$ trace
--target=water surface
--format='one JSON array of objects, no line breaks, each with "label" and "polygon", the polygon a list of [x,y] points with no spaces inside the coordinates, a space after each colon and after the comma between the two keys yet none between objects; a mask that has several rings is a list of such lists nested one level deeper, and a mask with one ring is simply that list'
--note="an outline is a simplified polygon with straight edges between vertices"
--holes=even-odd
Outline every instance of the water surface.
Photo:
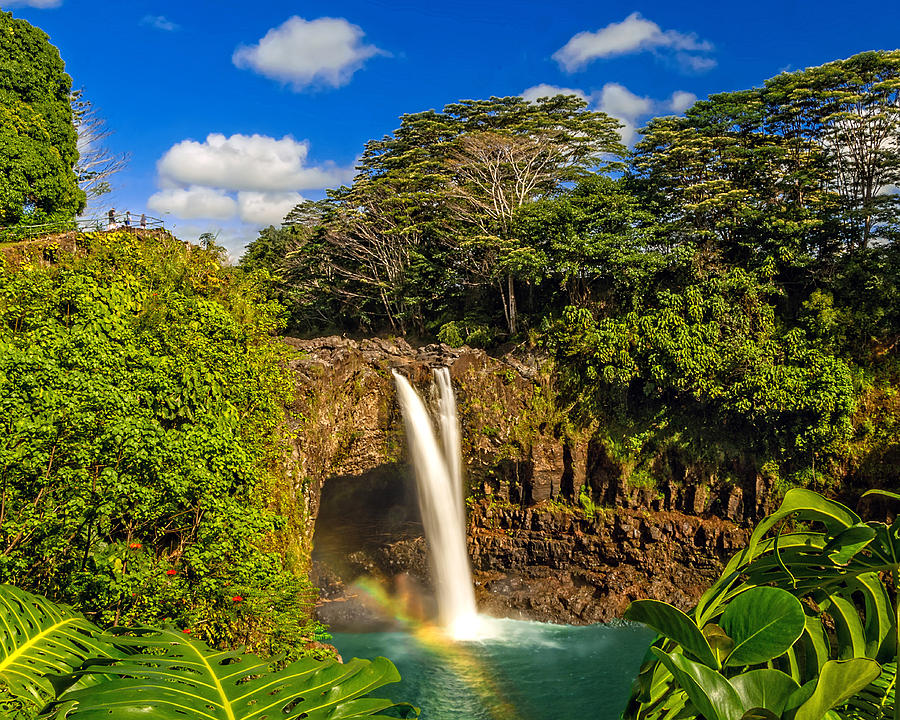
[{"label": "water surface", "polygon": [[384,656],[390,658],[400,670],[403,681],[380,689],[374,695],[410,702],[422,709],[421,720],[616,720],[623,710],[633,679],[654,634],[643,627],[622,623],[578,627],[509,620],[487,620],[486,634],[492,637],[478,641],[451,643],[435,633],[413,634],[402,632],[354,634],[335,634],[333,641],[344,658]]}]

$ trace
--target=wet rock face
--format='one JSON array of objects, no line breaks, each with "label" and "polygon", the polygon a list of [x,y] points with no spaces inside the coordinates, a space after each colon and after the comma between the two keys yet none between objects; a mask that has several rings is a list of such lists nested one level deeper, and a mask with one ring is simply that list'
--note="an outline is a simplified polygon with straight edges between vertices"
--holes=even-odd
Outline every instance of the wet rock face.
[{"label": "wet rock face", "polygon": [[[285,340],[299,351],[291,364],[297,376],[297,397],[289,423],[295,439],[283,466],[293,494],[289,500],[309,535],[301,539],[308,552],[315,545],[313,569],[335,616],[350,616],[350,627],[376,610],[339,605],[357,577],[372,576],[394,591],[397,578],[423,589],[422,607],[428,606],[429,572],[411,477],[405,462],[405,438],[390,372],[404,372],[427,398],[434,366],[448,366],[456,393],[463,433],[463,453],[470,489],[480,500],[469,507],[469,544],[480,606],[493,614],[582,624],[620,616],[630,600],[640,597],[662,598],[683,608],[690,607],[746,536],[746,528],[768,511],[769,488],[754,468],[732,467],[724,480],[705,467],[689,465],[675,454],[661,454],[654,467],[652,486],[632,483],[630,467],[613,457],[603,443],[584,434],[571,434],[556,401],[552,377],[544,361],[532,355],[492,357],[480,350],[436,344],[415,348],[404,340],[328,338]],[[591,519],[576,506],[582,493],[595,505]]]},{"label": "wet rock face", "polygon": [[685,610],[692,606],[722,569],[724,560],[745,542],[750,532],[731,523],[668,512],[653,513],[622,509],[601,513],[590,519],[580,511],[503,507],[482,500],[470,513],[469,546],[474,568],[479,603],[488,613],[575,624],[602,622],[621,616],[631,600],[648,597],[669,602]]}]

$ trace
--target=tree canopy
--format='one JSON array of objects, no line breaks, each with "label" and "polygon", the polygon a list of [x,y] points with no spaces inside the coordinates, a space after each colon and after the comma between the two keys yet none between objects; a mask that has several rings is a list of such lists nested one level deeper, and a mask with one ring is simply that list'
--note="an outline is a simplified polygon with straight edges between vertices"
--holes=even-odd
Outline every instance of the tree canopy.
[{"label": "tree canopy", "polygon": [[279,327],[278,308],[264,297],[257,281],[220,265],[215,249],[188,247],[170,236],[141,237],[124,232],[80,236],[84,256],[38,246],[16,267],[0,260],[0,480],[3,486],[0,519],[0,581],[20,584],[85,610],[97,622],[123,625],[172,621],[215,643],[269,643],[302,646],[308,584],[289,569],[294,560],[269,548],[285,521],[270,509],[275,479],[270,472],[278,452],[278,428],[293,387],[282,365],[285,350],[272,334]]},{"label": "tree canopy", "polygon": [[86,194],[79,188],[73,168],[78,160],[77,137],[70,100],[71,78],[65,73],[63,61],[45,33],[7,12],[0,11],[0,224],[9,225],[25,221],[39,221],[52,217],[72,217],[84,208]]},{"label": "tree canopy", "polygon": [[270,270],[296,329],[405,333],[461,344],[492,345],[538,339],[554,356],[560,389],[575,418],[642,452],[657,452],[673,443],[718,464],[729,457],[760,466],[773,462],[792,478],[804,477],[827,456],[845,468],[868,454],[889,453],[900,420],[891,409],[879,416],[883,432],[866,431],[871,396],[886,398],[897,381],[896,349],[900,336],[896,297],[899,284],[896,241],[900,219],[900,51],[873,51],[803,71],[784,73],[753,88],[713,95],[697,102],[682,115],[651,119],[630,154],[619,143],[616,121],[573,97],[468,99],[442,108],[403,116],[396,132],[367,144],[353,185],[332,191],[326,200],[297,207],[287,226],[267,229],[249,248],[243,264]]},{"label": "tree canopy", "polygon": [[[521,263],[523,252],[512,232],[513,217],[521,208],[594,173],[622,166],[624,150],[617,133],[618,122],[603,113],[590,111],[585,102],[570,95],[528,102],[519,97],[467,100],[445,106],[444,110],[403,115],[400,127],[390,136],[367,143],[354,184],[331,192],[327,202],[319,205],[316,221],[300,244],[285,255],[281,264],[287,288],[302,289],[296,309],[299,323],[321,324],[323,307],[330,307],[328,314],[371,328],[386,325],[399,331],[427,332],[434,316],[450,318],[476,294],[490,298],[491,309],[501,311],[508,331],[517,331],[517,277],[530,271]],[[244,265],[253,266],[258,252],[251,244]]]}]

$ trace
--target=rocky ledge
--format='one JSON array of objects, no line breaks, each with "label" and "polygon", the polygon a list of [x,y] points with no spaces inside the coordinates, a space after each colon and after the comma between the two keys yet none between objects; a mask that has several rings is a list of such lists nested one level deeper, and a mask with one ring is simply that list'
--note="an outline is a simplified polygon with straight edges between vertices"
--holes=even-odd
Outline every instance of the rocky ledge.
[{"label": "rocky ledge", "polygon": [[527,351],[495,357],[480,350],[436,344],[415,348],[404,340],[328,338],[285,340],[299,351],[291,362],[297,378],[297,397],[291,419],[294,441],[283,468],[292,481],[294,510],[316,534],[303,540],[312,552],[314,578],[323,589],[322,618],[340,626],[371,625],[386,615],[352,584],[360,577],[373,578],[396,595],[419,598],[411,612],[428,613],[429,578],[425,545],[405,452],[402,425],[390,371],[404,372],[427,397],[434,366],[448,366],[456,390],[463,433],[463,453],[470,486],[468,541],[480,607],[490,614],[555,622],[588,623],[619,617],[632,598],[655,597],[689,608],[720,571],[723,563],[746,538],[748,524],[765,512],[769,487],[753,468],[734,468],[723,481],[705,469],[663,457],[653,486],[630,483],[629,470],[588,433],[573,433],[560,410],[548,361]]}]

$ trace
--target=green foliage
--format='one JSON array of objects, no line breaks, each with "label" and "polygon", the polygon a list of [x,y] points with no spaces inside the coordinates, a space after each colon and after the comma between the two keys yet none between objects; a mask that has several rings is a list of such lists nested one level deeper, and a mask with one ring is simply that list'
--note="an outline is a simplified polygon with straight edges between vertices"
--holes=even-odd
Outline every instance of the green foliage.
[{"label": "green foliage", "polygon": [[217,644],[245,643],[268,652],[284,646],[297,653],[310,638],[309,613],[313,590],[289,570],[292,561],[273,546],[284,522],[267,508],[283,404],[293,390],[283,363],[286,350],[271,334],[279,327],[277,306],[267,301],[252,279],[218,264],[215,254],[166,237],[142,238],[122,231],[82,237],[89,250],[86,256],[60,257],[55,265],[28,259],[18,269],[0,265],[0,479],[2,486],[0,578],[81,608],[100,624],[131,625],[172,621]]},{"label": "green foliage", "polygon": [[[837,707],[841,716],[875,719],[896,716],[895,690],[900,638],[897,580],[900,567],[900,523],[863,522],[851,509],[807,490],[789,490],[779,510],[757,525],[746,548],[733,557],[717,580],[688,615],[658,601],[635,601],[625,617],[650,625],[661,634],[641,672],[625,716],[626,720],[653,720],[674,713],[710,718],[774,717],[789,720],[818,720]],[[817,524],[825,529],[783,532],[784,521]],[[897,493],[872,491],[897,501]],[[885,574],[892,577],[893,593],[884,582]]]},{"label": "green foliage", "polygon": [[868,487],[893,464],[900,410],[891,395],[900,374],[895,356],[900,337],[900,195],[891,189],[900,183],[900,51],[875,51],[770,79],[757,88],[713,95],[676,117],[655,118],[624,165],[613,120],[569,95],[527,103],[521,98],[468,99],[435,111],[404,115],[395,133],[367,143],[353,186],[331,191],[325,201],[298,205],[282,229],[266,229],[249,249],[243,265],[271,272],[276,295],[290,310],[292,328],[307,331],[389,332],[488,348],[529,338],[550,347],[560,373],[561,404],[573,407],[570,421],[612,440],[636,484],[646,484],[670,450],[691,466],[703,463],[715,477],[766,465],[780,495],[793,487],[832,488],[846,477]]},{"label": "green foliage", "polygon": [[[583,416],[634,422],[633,418],[660,418],[665,416],[672,432],[697,432],[713,438],[724,432],[758,452],[771,452],[776,457],[814,449],[821,451],[838,448],[850,437],[850,419],[856,404],[847,364],[815,347],[798,328],[786,333],[777,328],[773,306],[766,302],[766,289],[744,273],[735,271],[727,276],[693,283],[679,293],[661,291],[651,304],[616,318],[596,318],[587,308],[568,308],[553,337],[564,392],[577,401]],[[671,408],[677,408],[682,415],[672,417]]]},{"label": "green foliage", "polygon": [[0,225],[14,225],[21,222],[38,223],[51,219],[69,219],[84,208],[86,194],[78,188],[73,168],[78,159],[75,128],[70,103],[71,79],[64,71],[64,65],[56,48],[50,44],[47,35],[23,20],[13,18],[11,13],[0,11]]},{"label": "green foliage", "polygon": [[395,667],[383,657],[372,661],[354,659],[344,665],[332,659],[322,662],[308,658],[296,661],[281,670],[272,671],[271,662],[242,651],[217,651],[175,629],[119,628],[107,635],[76,613],[12,586],[2,585],[0,589],[0,612],[2,619],[0,678],[19,717],[66,718],[129,718],[138,715],[159,718],[204,717],[213,720],[248,720],[255,717],[330,719],[381,716],[381,711],[390,710],[392,717],[415,717],[419,712],[410,706],[367,697],[368,692],[400,679]]},{"label": "green foliage", "polygon": [[869,52],[800,72],[784,73],[766,82],[762,88],[714,95],[690,108],[683,118],[661,118],[650,121],[636,149],[635,168],[659,197],[664,197],[669,220],[680,238],[714,246],[731,262],[760,264],[770,257],[781,267],[802,269],[804,265],[831,258],[845,249],[864,249],[875,238],[895,234],[900,213],[900,196],[884,191],[899,179],[900,155],[894,139],[900,131],[900,51]]},{"label": "green foliage", "polygon": [[589,491],[586,485],[582,485],[579,491],[578,502],[584,512],[586,518],[593,519],[598,513],[598,509],[592,498],[590,496]]},{"label": "green foliage", "polygon": [[733,646],[724,661],[725,666],[743,666],[763,663],[783,654],[799,639],[805,628],[805,618],[801,604],[792,595],[777,588],[760,587],[736,597],[725,609],[720,620],[721,628],[733,642]]},{"label": "green foliage", "polygon": [[489,326],[477,322],[461,321],[452,321],[441,326],[437,334],[439,340],[453,347],[459,347],[463,345],[478,348],[490,347],[493,342],[493,332]]},{"label": "green foliage", "polygon": [[113,645],[97,637],[97,628],[78,614],[12,586],[0,586],[0,621],[4,634],[3,641],[0,645],[0,682],[16,697],[36,702],[53,695],[54,687],[47,675],[72,671],[90,658],[110,658],[120,654]]},{"label": "green foliage", "polygon": [[[247,250],[247,265],[271,265],[282,280],[285,299],[299,327],[425,332],[438,330],[446,321],[483,316],[490,328],[478,341],[490,344],[498,324],[514,335],[520,309],[517,297],[523,284],[535,283],[547,268],[544,253],[512,230],[516,210],[602,168],[621,167],[621,163],[609,161],[624,153],[616,129],[618,122],[603,113],[589,111],[584,100],[562,95],[530,103],[519,97],[466,100],[446,106],[441,112],[430,111],[402,116],[400,127],[390,136],[367,143],[353,186],[330,192],[326,203],[299,205],[288,219],[292,227],[265,231]],[[303,239],[293,244],[286,242],[296,226],[302,228]],[[262,259],[281,252],[281,264]]]},{"label": "green foliage", "polygon": [[63,693],[45,715],[56,718],[131,718],[137,711],[161,718],[203,715],[216,720],[250,720],[261,715],[293,720],[304,718],[315,720],[367,717],[387,717],[380,712],[391,708],[400,711],[400,717],[414,717],[418,713],[410,706],[399,706],[389,700],[363,697],[384,684],[400,681],[400,677],[392,663],[384,657],[371,661],[354,658],[346,663],[301,659],[276,672],[269,672],[270,663],[251,654],[215,650],[172,629],[157,630],[135,629],[116,632],[108,638],[129,654],[111,661],[89,661],[71,677],[72,682],[102,670],[103,681]]},{"label": "green foliage", "polygon": [[632,184],[626,179],[616,181],[603,176],[592,176],[582,180],[569,190],[522,207],[515,217],[514,229],[523,246],[529,246],[542,257],[542,262],[532,274],[555,304],[579,304],[585,306],[598,302],[613,303],[618,307],[629,308],[647,290],[655,272],[667,263],[656,249],[658,227],[652,213],[643,205]]}]

